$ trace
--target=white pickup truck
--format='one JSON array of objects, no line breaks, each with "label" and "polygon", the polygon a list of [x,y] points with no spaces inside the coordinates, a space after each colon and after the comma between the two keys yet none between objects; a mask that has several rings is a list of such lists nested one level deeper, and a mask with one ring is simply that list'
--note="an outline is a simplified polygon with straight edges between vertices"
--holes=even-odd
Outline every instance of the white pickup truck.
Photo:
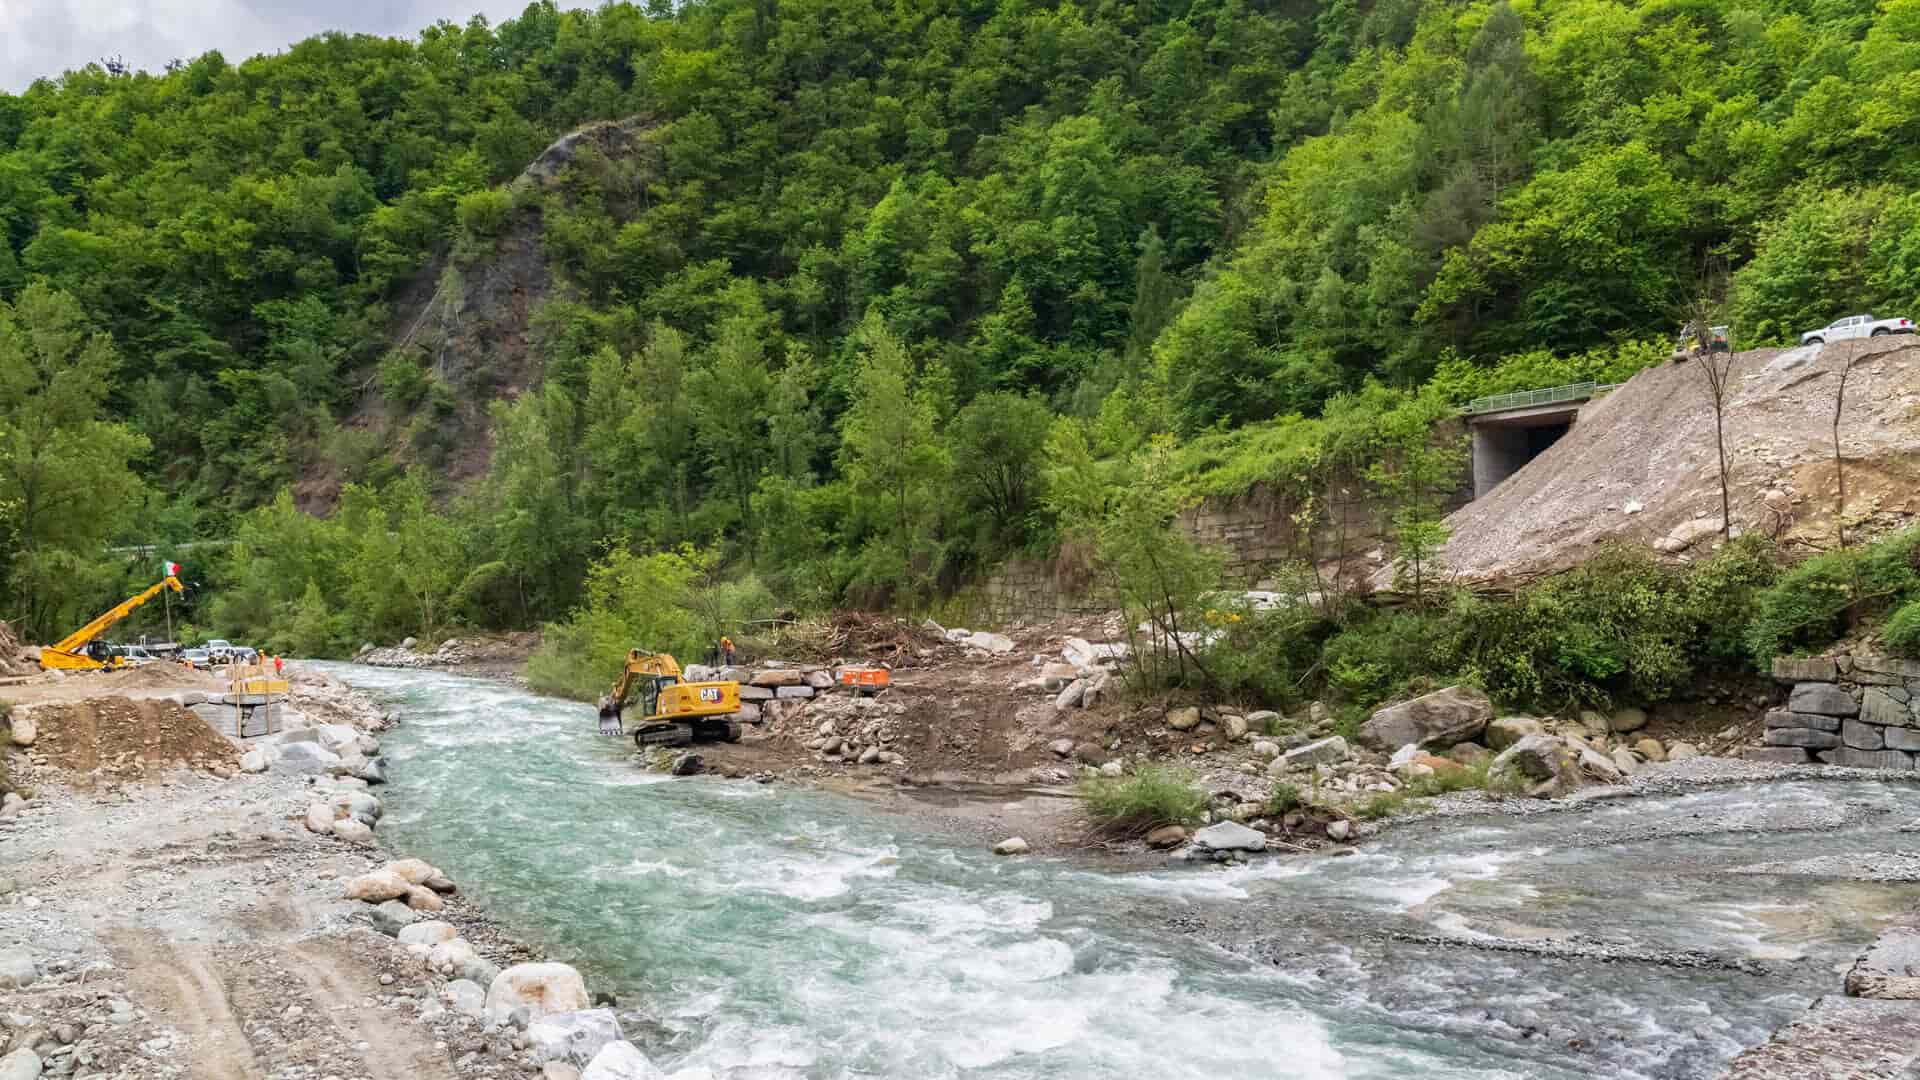
[{"label": "white pickup truck", "polygon": [[1911,334],[1915,332],[1914,324],[1906,318],[1877,319],[1871,314],[1863,314],[1840,319],[1823,328],[1803,333],[1801,339],[1803,345],[1818,345],[1826,342],[1891,334]]}]

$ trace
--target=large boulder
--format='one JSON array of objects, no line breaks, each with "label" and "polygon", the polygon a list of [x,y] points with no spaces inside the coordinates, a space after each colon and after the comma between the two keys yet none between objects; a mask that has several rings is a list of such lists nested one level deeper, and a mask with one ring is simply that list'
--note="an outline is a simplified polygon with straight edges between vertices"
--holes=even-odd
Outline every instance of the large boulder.
[{"label": "large boulder", "polygon": [[1494,758],[1488,773],[1489,786],[1517,791],[1536,797],[1556,797],[1577,790],[1582,784],[1576,756],[1571,746],[1562,739],[1546,734],[1532,734],[1523,737]]},{"label": "large boulder", "polygon": [[389,871],[379,870],[354,878],[348,882],[344,894],[344,898],[377,904],[406,897],[411,887],[404,879]]},{"label": "large boulder", "polygon": [[1334,735],[1304,745],[1285,752],[1268,767],[1269,774],[1277,776],[1290,771],[1304,769],[1323,764],[1332,764],[1347,759],[1350,751],[1346,741],[1342,736]]},{"label": "large boulder", "polygon": [[382,869],[393,872],[412,885],[423,885],[440,873],[437,869],[423,860],[410,858],[387,863]]},{"label": "large boulder", "polygon": [[1379,710],[1360,728],[1359,739],[1363,745],[1379,750],[1393,750],[1410,742],[1424,749],[1444,749],[1456,743],[1474,740],[1479,737],[1493,717],[1492,705],[1483,693],[1470,687],[1453,686]]},{"label": "large boulder", "polygon": [[765,688],[796,687],[805,685],[805,674],[798,669],[782,669],[763,670],[755,673],[751,681],[754,686]]},{"label": "large boulder", "polygon": [[465,979],[456,979],[446,984],[441,991],[441,996],[449,1008],[461,1015],[476,1018],[484,1015],[486,991],[475,982]]},{"label": "large boulder", "polygon": [[537,1063],[557,1061],[587,1067],[607,1045],[624,1040],[624,1035],[611,1009],[599,1008],[551,1015],[531,1022],[526,1032],[530,1052]]},{"label": "large boulder", "polygon": [[280,742],[278,755],[274,757],[270,765],[271,770],[278,773],[297,775],[324,775],[343,763],[340,756],[311,741]]},{"label": "large boulder", "polygon": [[1199,830],[1193,834],[1192,841],[1196,847],[1209,851],[1239,851],[1254,852],[1265,851],[1266,837],[1258,831],[1233,821],[1222,821]]},{"label": "large boulder", "polygon": [[1201,720],[1200,710],[1196,707],[1183,707],[1170,710],[1166,716],[1167,725],[1176,730],[1185,731],[1197,728]]},{"label": "large boulder", "polygon": [[488,992],[486,1006],[489,1016],[503,1021],[519,1008],[526,1008],[530,1020],[561,1013],[584,1010],[591,1006],[583,977],[571,966],[559,963],[522,963],[508,968],[493,980]]},{"label": "large boulder", "polygon": [[1006,654],[1013,651],[1015,644],[1011,639],[1003,635],[987,632],[976,632],[967,636],[961,643],[967,646],[994,654]]},{"label": "large boulder", "polygon": [[388,936],[397,936],[416,922],[420,917],[403,903],[397,900],[391,900],[379,904],[373,908],[371,915],[373,925],[376,930]]},{"label": "large boulder", "polygon": [[649,1061],[632,1043],[623,1041],[607,1044],[581,1074],[580,1080],[665,1080],[666,1075]]},{"label": "large boulder", "polygon": [[37,741],[37,727],[34,720],[23,710],[16,710],[9,715],[10,736],[13,743],[18,746],[29,747]]},{"label": "large boulder", "polygon": [[[403,926],[398,933],[398,938],[401,943],[407,945],[420,945],[429,947],[458,937],[458,931],[452,924],[439,920],[426,920]],[[411,916],[411,910],[403,908]]]},{"label": "large boulder", "polygon": [[1643,709],[1629,707],[1616,710],[1609,718],[1609,726],[1613,733],[1626,733],[1636,731],[1646,726],[1649,718]]},{"label": "large boulder", "polygon": [[335,820],[331,827],[332,835],[339,839],[352,844],[365,846],[373,844],[373,831],[370,826],[357,819],[349,817]]},{"label": "large boulder", "polygon": [[38,1080],[43,1074],[43,1062],[32,1049],[24,1046],[0,1058],[0,1080]]},{"label": "large boulder", "polygon": [[36,965],[31,955],[23,950],[13,949],[0,951],[0,988],[11,989],[24,988],[37,980],[38,976]]}]

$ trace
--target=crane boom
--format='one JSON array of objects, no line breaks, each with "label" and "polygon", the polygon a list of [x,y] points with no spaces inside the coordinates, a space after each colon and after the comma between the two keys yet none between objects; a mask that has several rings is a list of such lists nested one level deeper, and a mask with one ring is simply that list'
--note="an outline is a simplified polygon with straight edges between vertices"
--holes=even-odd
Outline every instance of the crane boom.
[{"label": "crane boom", "polygon": [[87,654],[85,647],[106,630],[166,588],[182,594],[185,590],[176,576],[170,576],[110,609],[54,645],[43,649],[40,662],[43,669],[71,669],[89,670],[102,668],[110,665]]}]

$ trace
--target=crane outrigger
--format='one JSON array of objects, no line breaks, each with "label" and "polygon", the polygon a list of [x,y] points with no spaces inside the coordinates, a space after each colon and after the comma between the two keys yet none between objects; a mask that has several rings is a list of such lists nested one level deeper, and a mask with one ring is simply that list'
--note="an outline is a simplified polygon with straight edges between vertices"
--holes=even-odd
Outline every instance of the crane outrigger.
[{"label": "crane outrigger", "polygon": [[107,611],[56,644],[42,649],[40,663],[43,670],[101,670],[124,666],[124,658],[114,654],[106,643],[95,640],[106,630],[165,589],[184,594],[184,587],[177,577],[171,573],[161,581]]}]

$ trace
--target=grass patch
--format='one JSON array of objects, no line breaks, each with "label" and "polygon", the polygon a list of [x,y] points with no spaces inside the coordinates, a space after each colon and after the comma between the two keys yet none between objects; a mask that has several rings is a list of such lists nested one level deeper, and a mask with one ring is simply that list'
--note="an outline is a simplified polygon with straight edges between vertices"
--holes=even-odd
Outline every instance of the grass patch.
[{"label": "grass patch", "polygon": [[1353,806],[1350,812],[1357,818],[1370,821],[1384,818],[1407,809],[1409,803],[1448,793],[1471,790],[1489,790],[1488,780],[1489,760],[1457,769],[1438,770],[1431,776],[1417,778],[1390,792],[1379,792]]},{"label": "grass patch", "polygon": [[1166,824],[1194,824],[1201,820],[1208,803],[1206,795],[1195,783],[1194,773],[1184,769],[1162,766],[1144,766],[1128,777],[1093,777],[1081,781],[1079,788],[1091,817],[1101,831],[1111,834],[1138,834]]},{"label": "grass patch", "polygon": [[15,790],[8,766],[8,756],[13,748],[13,743],[9,723],[10,702],[0,701],[0,794]]},{"label": "grass patch", "polygon": [[1272,787],[1264,810],[1268,816],[1277,817],[1308,805],[1307,801],[1302,795],[1298,787],[1290,783],[1280,782]]}]

